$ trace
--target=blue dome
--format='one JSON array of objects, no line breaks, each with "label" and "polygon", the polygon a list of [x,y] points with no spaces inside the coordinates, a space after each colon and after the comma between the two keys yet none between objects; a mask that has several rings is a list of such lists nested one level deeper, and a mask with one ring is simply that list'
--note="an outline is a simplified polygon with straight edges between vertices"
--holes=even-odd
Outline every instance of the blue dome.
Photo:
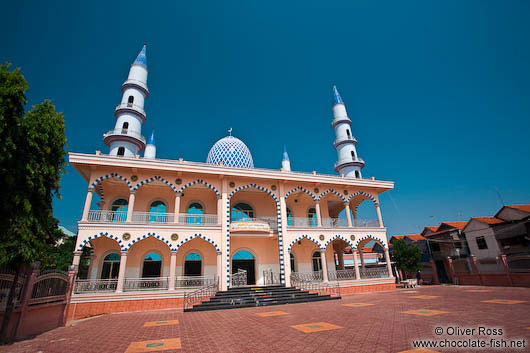
[{"label": "blue dome", "polygon": [[210,150],[207,157],[206,163],[214,165],[219,165],[221,161],[224,166],[243,168],[254,168],[252,156],[247,146],[240,140],[232,136],[228,136],[221,139],[214,144]]}]

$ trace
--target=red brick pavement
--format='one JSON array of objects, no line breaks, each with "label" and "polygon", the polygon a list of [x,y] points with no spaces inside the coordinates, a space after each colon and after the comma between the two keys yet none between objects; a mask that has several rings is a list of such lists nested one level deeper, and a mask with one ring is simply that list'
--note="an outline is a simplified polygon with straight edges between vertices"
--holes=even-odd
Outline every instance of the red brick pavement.
[{"label": "red brick pavement", "polygon": [[[467,292],[471,289],[484,289],[484,287],[460,286],[426,286],[417,289],[349,295],[335,301],[218,311],[184,313],[180,310],[167,310],[112,314],[76,322],[69,326],[50,331],[31,339],[0,348],[1,352],[125,352],[132,342],[179,338],[182,346],[177,352],[320,352],[398,352],[412,348],[412,339],[469,338],[434,334],[434,328],[452,326],[476,328],[480,325],[504,329],[503,339],[526,339],[526,349],[513,350],[513,352],[530,352],[530,289],[518,288],[488,287],[489,292]],[[326,323],[342,327],[331,330],[305,333],[290,326],[312,323]],[[407,314],[403,312],[422,309],[443,311],[448,313],[430,316]],[[143,327],[146,322],[163,321],[179,320],[178,324]],[[482,302],[491,299],[503,299],[525,301],[517,304],[491,303]],[[255,314],[281,310],[289,314],[263,317]],[[372,306],[344,306],[349,303],[372,303]],[[438,296],[430,300],[412,298],[421,295]],[[438,348],[432,350],[441,352],[446,350]]]}]

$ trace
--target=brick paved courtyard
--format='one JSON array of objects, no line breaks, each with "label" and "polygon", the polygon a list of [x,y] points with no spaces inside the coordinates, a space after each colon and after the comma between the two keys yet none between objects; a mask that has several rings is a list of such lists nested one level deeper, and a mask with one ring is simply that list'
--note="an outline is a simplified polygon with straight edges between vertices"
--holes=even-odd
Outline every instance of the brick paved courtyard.
[{"label": "brick paved courtyard", "polygon": [[[484,338],[525,339],[526,348],[495,350],[500,351],[528,352],[530,340],[530,288],[512,288],[458,286],[428,286],[420,288],[396,291],[350,295],[335,301],[219,311],[183,313],[181,309],[105,315],[77,322],[67,327],[55,329],[31,339],[0,348],[0,352],[149,352],[154,351],[175,352],[393,352],[411,350],[413,339],[468,339],[468,336],[435,335],[434,330],[437,326],[444,327],[477,328],[481,326],[503,329],[503,336],[481,336]],[[469,349],[451,349],[434,348],[415,352],[469,351]]]}]

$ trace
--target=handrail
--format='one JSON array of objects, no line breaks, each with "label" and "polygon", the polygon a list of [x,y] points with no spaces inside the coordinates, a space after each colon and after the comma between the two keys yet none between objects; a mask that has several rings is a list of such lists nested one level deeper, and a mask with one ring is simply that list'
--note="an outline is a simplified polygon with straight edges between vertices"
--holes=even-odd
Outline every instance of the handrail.
[{"label": "handrail", "polygon": [[139,105],[132,103],[121,103],[116,106],[115,110],[124,109],[132,109],[139,112],[141,114],[142,114],[145,118],[146,114],[143,108]]},{"label": "handrail", "polygon": [[118,279],[79,279],[75,281],[74,289],[74,293],[94,292],[101,291],[116,291]]},{"label": "handrail", "polygon": [[190,307],[197,302],[202,301],[206,298],[210,298],[216,294],[218,290],[218,279],[215,275],[215,281],[212,283],[204,287],[188,293],[184,293],[184,300],[183,307],[184,311]]},{"label": "handrail", "polygon": [[233,274],[232,273],[231,280],[232,286],[235,287],[243,286],[247,284],[247,271],[242,269],[238,269],[238,272]]},{"label": "handrail", "polygon": [[175,287],[178,288],[201,287],[208,286],[214,283],[217,283],[217,275],[211,276],[177,276],[175,280]]},{"label": "handrail", "polygon": [[164,289],[168,289],[169,285],[169,277],[153,277],[151,278],[125,278],[123,290],[126,291],[143,290]]},{"label": "handrail", "polygon": [[337,281],[342,280],[355,280],[357,279],[356,274],[354,270],[336,270],[334,271],[328,271],[328,280],[333,281],[333,280]]},{"label": "handrail", "polygon": [[293,286],[305,291],[316,293],[319,295],[329,295],[332,297],[336,296],[340,298],[340,287],[338,281],[334,284],[329,282],[322,282],[308,281],[301,278],[295,276],[291,276],[291,283]]},{"label": "handrail", "polygon": [[300,282],[320,282],[323,280],[323,276],[322,271],[315,271],[311,272],[291,272],[291,281]]},{"label": "handrail", "polygon": [[117,128],[117,129],[110,130],[106,133],[104,134],[104,138],[114,135],[121,135],[130,136],[137,139],[141,141],[145,144],[146,143],[146,139],[139,132],[132,130],[128,129],[126,130],[121,128]]},{"label": "handrail", "polygon": [[264,281],[264,285],[277,285],[281,284],[281,276],[279,272],[275,272],[274,273],[272,269],[264,269],[263,272]]}]

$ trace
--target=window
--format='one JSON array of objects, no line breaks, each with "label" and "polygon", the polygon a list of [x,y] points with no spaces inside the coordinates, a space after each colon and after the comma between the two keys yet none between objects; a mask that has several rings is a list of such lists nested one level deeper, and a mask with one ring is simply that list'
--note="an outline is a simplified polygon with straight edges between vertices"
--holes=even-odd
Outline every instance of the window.
[{"label": "window", "polygon": [[134,101],[134,97],[133,96],[129,96],[128,99],[128,107],[131,107],[132,106]]},{"label": "window", "polygon": [[484,236],[481,236],[476,238],[476,242],[479,249],[488,249],[487,243]]},{"label": "window", "polygon": [[287,215],[287,224],[288,226],[292,226],[293,222],[292,210],[291,212],[290,208],[288,208],[286,209]]},{"label": "window", "polygon": [[101,279],[115,279],[118,277],[120,261],[120,255],[116,253],[113,253],[109,254],[104,258],[102,266]]},{"label": "window", "polygon": [[360,172],[356,170],[355,173],[355,177],[359,179],[360,179]]},{"label": "window", "polygon": [[313,270],[314,272],[321,271],[322,269],[322,264],[321,255],[319,251],[315,251],[312,256],[312,262]]},{"label": "window", "polygon": [[129,124],[128,122],[124,122],[122,126],[122,133],[127,133],[128,128]]},{"label": "window", "polygon": [[142,274],[142,278],[156,277],[160,277],[161,275],[161,268],[162,260],[160,255],[154,252],[147,254],[144,260]]},{"label": "window", "polygon": [[151,205],[149,211],[149,223],[167,223],[167,214],[166,216],[167,209],[166,205],[161,201],[154,201]]},{"label": "window", "polygon": [[254,218],[254,212],[251,206],[245,203],[239,203],[232,207],[231,215],[232,221],[236,221],[245,220],[250,218],[250,219]]},{"label": "window", "polygon": [[124,156],[125,152],[125,148],[123,147],[119,147],[118,150],[117,155],[120,156]]},{"label": "window", "polygon": [[315,208],[310,208],[308,211],[309,226],[316,227],[318,224],[317,216]]},{"label": "window", "polygon": [[355,160],[356,160],[355,150],[354,152],[352,149],[351,153],[352,159]]},{"label": "window", "polygon": [[296,263],[295,258],[293,253],[290,253],[290,264],[291,268],[290,266],[292,272],[296,272]]},{"label": "window", "polygon": [[352,138],[351,137],[351,134],[349,129],[346,130],[348,139]]},{"label": "window", "polygon": [[184,275],[187,276],[199,276],[201,275],[202,267],[202,261],[201,257],[198,253],[194,252],[191,252],[186,256],[184,266]]},{"label": "window", "polygon": [[128,205],[128,201],[124,199],[119,199],[113,202],[112,206],[111,211],[113,211],[110,216],[110,220],[114,222],[125,222],[127,217]]},{"label": "window", "polygon": [[203,220],[203,206],[198,203],[193,203],[188,207],[187,216],[187,223],[192,224],[202,224]]}]

